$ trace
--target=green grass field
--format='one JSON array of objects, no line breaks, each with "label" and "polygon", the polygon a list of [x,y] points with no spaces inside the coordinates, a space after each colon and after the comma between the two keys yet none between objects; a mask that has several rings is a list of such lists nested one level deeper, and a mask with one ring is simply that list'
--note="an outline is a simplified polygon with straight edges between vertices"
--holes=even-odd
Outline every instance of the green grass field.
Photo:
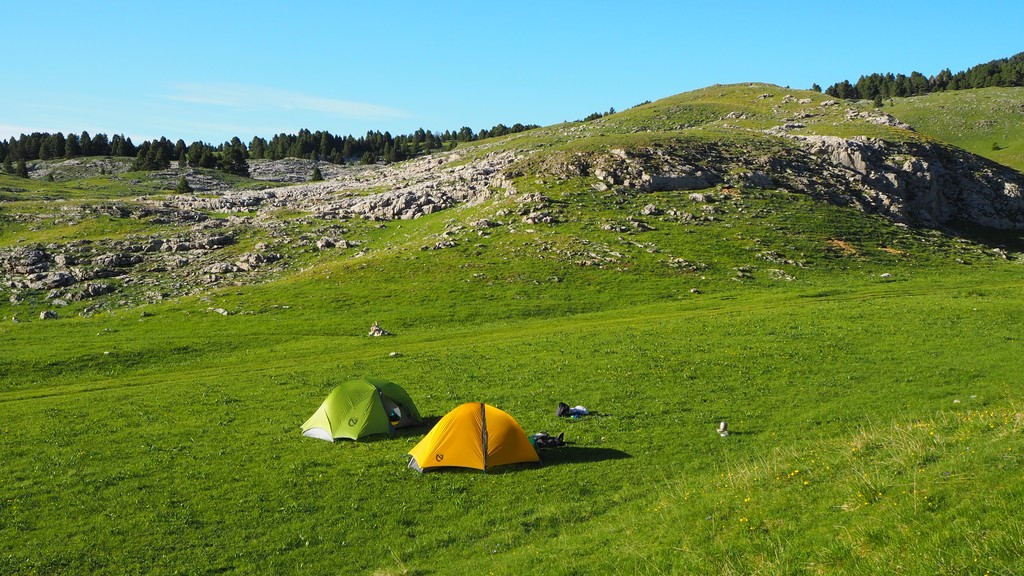
[{"label": "green grass field", "polygon": [[[1024,281],[1019,265],[1006,265],[960,281],[927,274],[897,283],[866,282],[823,289],[739,290],[685,301],[626,305],[592,313],[480,323],[469,328],[405,325],[399,313],[387,325],[399,333],[391,339],[369,339],[360,330],[373,317],[365,302],[348,315],[328,312],[317,322],[319,299],[279,293],[293,308],[254,316],[189,315],[187,308],[158,309],[140,322],[136,314],[32,325],[33,330],[4,330],[4,341],[33,361],[5,355],[3,462],[3,573],[303,572],[308,573],[450,573],[458,570],[499,573],[886,572],[927,573],[1018,572],[1021,548],[1022,410],[1016,378]],[[515,416],[527,432],[565,432],[572,446],[544,453],[544,467],[420,475],[406,468],[404,454],[421,437],[419,431],[373,441],[326,443],[299,436],[298,427],[335,382],[364,374],[386,376],[408,388],[425,414],[438,416],[464,401],[488,401]],[[601,414],[570,422],[553,416],[557,401],[581,403]],[[726,418],[734,434],[722,439],[714,430]]]},{"label": "green grass field", "polygon": [[[1020,234],[1003,233],[982,239],[908,227],[781,190],[718,191],[712,218],[686,192],[598,193],[584,179],[540,183],[528,174],[516,183],[523,193],[543,191],[559,218],[556,224],[523,224],[512,199],[501,197],[407,221],[345,223],[361,251],[289,253],[291,266],[265,282],[218,288],[153,304],[112,306],[87,313],[88,302],[70,302],[55,321],[37,319],[50,304],[41,293],[0,303],[0,574],[958,574],[1024,574],[1024,402],[1019,381],[1024,270]],[[485,401],[513,415],[527,432],[565,433],[569,446],[542,451],[543,465],[419,474],[407,468],[407,453],[428,430],[333,444],[301,436],[299,428],[335,384],[364,375],[390,379],[410,392],[422,414],[436,419],[465,401]],[[163,228],[148,221],[100,216],[82,221],[48,216],[25,220],[18,215],[56,213],[50,201],[91,204],[138,194],[113,184],[91,197],[72,184],[32,182],[0,200],[0,246],[145,233]],[[672,102],[674,131],[711,138],[717,113],[755,99],[766,85],[750,85],[719,109],[706,102],[724,88],[713,87]],[[597,412],[576,421],[554,416],[559,401]],[[627,123],[667,122],[643,105],[625,113]],[[660,208],[645,231],[629,225],[649,203]],[[555,126],[513,139],[554,142]],[[482,217],[502,223],[483,232],[462,225]],[[378,339],[365,335],[374,320],[396,335]],[[229,249],[241,249],[262,239],[254,232]],[[443,236],[455,246],[423,251]],[[722,420],[729,422],[730,436],[716,433]]]}]

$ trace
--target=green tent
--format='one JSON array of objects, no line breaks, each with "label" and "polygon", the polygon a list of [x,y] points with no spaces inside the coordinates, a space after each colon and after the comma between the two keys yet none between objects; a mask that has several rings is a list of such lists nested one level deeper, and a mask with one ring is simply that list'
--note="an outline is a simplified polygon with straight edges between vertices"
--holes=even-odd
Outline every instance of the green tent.
[{"label": "green tent", "polygon": [[333,389],[318,409],[302,426],[303,435],[333,442],[337,438],[358,439],[372,434],[394,433],[397,428],[422,424],[422,419],[412,400],[404,389],[392,382],[370,378],[362,378],[343,383]]}]

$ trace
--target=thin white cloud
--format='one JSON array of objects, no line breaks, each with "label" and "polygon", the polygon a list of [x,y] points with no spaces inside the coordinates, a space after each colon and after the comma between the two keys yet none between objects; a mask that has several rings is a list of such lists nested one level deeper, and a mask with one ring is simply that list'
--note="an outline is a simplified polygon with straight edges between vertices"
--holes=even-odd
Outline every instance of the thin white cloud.
[{"label": "thin white cloud", "polygon": [[262,86],[231,84],[206,84],[181,83],[169,85],[173,92],[165,97],[171,100],[188,103],[255,111],[272,109],[308,111],[346,118],[371,119],[371,120],[405,118],[410,116],[409,112],[375,104],[319,97],[302,93]]},{"label": "thin white cloud", "polygon": [[57,131],[35,126],[24,126],[5,124],[0,124],[0,137],[6,140],[10,138],[10,137],[19,138],[21,134],[31,134],[35,132],[46,133],[54,133]]}]

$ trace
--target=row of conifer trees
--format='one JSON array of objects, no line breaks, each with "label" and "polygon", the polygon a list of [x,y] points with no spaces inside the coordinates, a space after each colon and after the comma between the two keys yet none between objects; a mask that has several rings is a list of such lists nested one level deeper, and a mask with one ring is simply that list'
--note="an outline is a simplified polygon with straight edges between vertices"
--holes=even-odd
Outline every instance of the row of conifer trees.
[{"label": "row of conifer trees", "polygon": [[237,137],[217,146],[198,141],[188,145],[182,140],[172,141],[164,137],[137,145],[120,133],[110,137],[102,133],[91,135],[87,132],[66,135],[35,132],[0,141],[0,162],[7,173],[19,173],[27,170],[25,162],[30,161],[93,156],[135,157],[133,168],[137,170],[155,170],[167,168],[174,161],[194,167],[223,169],[236,174],[247,174],[246,159],[263,159],[304,158],[335,163],[391,163],[434,151],[454,148],[460,143],[515,133],[538,127],[518,123],[510,127],[501,124],[476,132],[467,127],[441,133],[420,129],[411,134],[394,137],[388,132],[370,131],[359,137],[334,135],[326,131],[301,130],[296,134],[279,134],[270,139],[255,136],[247,146]]},{"label": "row of conifer trees", "polygon": [[928,78],[916,70],[908,76],[902,74],[884,73],[876,73],[860,77],[856,83],[844,80],[829,87],[824,91],[830,96],[846,99],[865,99],[878,100],[900,97],[918,96],[932,92],[992,87],[1013,87],[1024,86],[1024,51],[1009,58],[1000,59],[977,65],[953,74],[948,68]]}]

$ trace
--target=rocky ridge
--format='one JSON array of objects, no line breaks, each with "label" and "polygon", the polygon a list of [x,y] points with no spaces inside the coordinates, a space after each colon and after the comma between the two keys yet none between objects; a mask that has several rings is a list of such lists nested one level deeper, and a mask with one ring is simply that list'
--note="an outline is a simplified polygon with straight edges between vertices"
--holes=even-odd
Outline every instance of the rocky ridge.
[{"label": "rocky ridge", "polygon": [[556,177],[595,177],[595,187],[604,190],[620,187],[637,191],[700,190],[711,188],[781,188],[886,216],[896,222],[925,227],[969,225],[1008,230],[1024,230],[1024,174],[954,148],[911,141],[898,142],[875,139],[787,134],[779,136],[785,143],[761,150],[737,148],[713,143],[674,148],[613,149],[605,153],[576,155],[547,163],[546,170]]},{"label": "rocky ridge", "polygon": [[[97,299],[87,312],[103,305],[128,305],[201,292],[211,287],[259,281],[292,267],[291,254],[328,250],[353,250],[351,257],[360,257],[369,249],[349,236],[351,220],[387,222],[413,219],[498,195],[515,196],[523,225],[555,225],[564,217],[541,194],[519,194],[513,179],[522,175],[519,166],[539,148],[498,150],[472,157],[462,150],[432,155],[395,165],[343,166],[320,164],[324,181],[307,182],[315,163],[296,159],[250,162],[251,176],[267,185],[240,191],[202,171],[174,168],[151,175],[172,184],[184,176],[196,192],[188,195],[147,196],[98,204],[54,203],[50,214],[14,214],[7,217],[27,224],[47,220],[71,224],[98,216],[141,220],[167,228],[160,234],[136,234],[120,239],[85,240],[16,246],[0,250],[0,283],[13,303],[40,292],[57,308],[70,302]],[[885,216],[897,222],[926,227],[969,225],[1012,230],[1024,229],[1023,174],[953,148],[912,139],[897,141],[804,134],[793,122],[764,131],[743,147],[711,141],[681,145],[618,147],[596,152],[546,153],[539,164],[538,178],[584,178],[599,190],[627,191],[636,194],[658,191],[729,193],[732,188],[784,189]],[[588,246],[571,257],[589,265],[601,265],[622,258],[611,250],[607,257]],[[605,223],[605,229],[633,233],[651,228],[640,218]],[[908,129],[888,114],[849,111],[863,121]],[[715,205],[704,205],[700,216],[687,213],[662,215],[676,220],[715,219]],[[459,226],[423,249],[442,249],[454,246]],[[482,221],[469,225],[474,234],[484,234],[499,222]],[[582,129],[572,128],[572,138],[588,138]],[[656,216],[659,209],[652,204],[641,216]],[[100,170],[115,172],[117,167],[100,164]],[[281,219],[282,210],[298,216]],[[134,297],[118,299],[126,291]]]},{"label": "rocky ridge", "polygon": [[[343,238],[349,229],[342,222],[351,219],[374,221],[410,220],[464,203],[476,202],[495,193],[516,193],[507,171],[522,154],[499,152],[469,159],[464,152],[456,151],[417,159],[400,165],[354,166],[320,165],[326,181],[304,182],[315,163],[303,160],[251,161],[252,177],[270,182],[301,182],[249,190],[236,190],[204,173],[189,169],[172,169],[152,174],[153,178],[171,183],[184,176],[197,193],[133,199],[96,205],[63,203],[47,214],[14,214],[11,219],[29,224],[46,221],[72,225],[97,216],[140,220],[169,227],[168,233],[131,235],[124,239],[83,240],[0,248],[0,287],[9,291],[10,302],[19,303],[28,293],[43,292],[55,307],[133,289],[142,296],[118,301],[116,305],[130,305],[180,295],[195,294],[220,285],[255,282],[288,268],[286,252],[355,249],[361,242]],[[253,231],[269,239],[247,250],[238,245],[239,238]],[[288,225],[275,215],[282,209],[304,214]],[[38,178],[61,166],[34,174]]]}]

